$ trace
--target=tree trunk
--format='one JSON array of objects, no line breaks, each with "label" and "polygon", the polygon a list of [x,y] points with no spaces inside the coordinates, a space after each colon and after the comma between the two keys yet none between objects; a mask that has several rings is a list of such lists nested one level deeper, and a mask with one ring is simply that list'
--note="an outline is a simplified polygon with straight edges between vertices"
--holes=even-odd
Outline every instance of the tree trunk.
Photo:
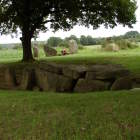
[{"label": "tree trunk", "polygon": [[23,57],[22,61],[27,62],[35,60],[33,58],[31,44],[31,36],[27,33],[29,32],[25,33],[27,32],[24,33],[23,31],[21,41],[22,41],[23,53]]}]

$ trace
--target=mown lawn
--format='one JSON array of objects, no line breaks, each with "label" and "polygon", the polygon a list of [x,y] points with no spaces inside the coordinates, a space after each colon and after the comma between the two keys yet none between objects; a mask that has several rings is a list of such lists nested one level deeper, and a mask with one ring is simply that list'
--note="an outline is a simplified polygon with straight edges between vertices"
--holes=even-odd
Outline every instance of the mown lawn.
[{"label": "mown lawn", "polygon": [[139,91],[135,91],[107,92],[99,92],[84,94],[68,94],[46,93],[42,93],[36,92],[36,93],[25,91],[27,92],[19,91],[0,91],[0,139],[3,140],[139,140],[140,138],[140,99],[140,95]]}]

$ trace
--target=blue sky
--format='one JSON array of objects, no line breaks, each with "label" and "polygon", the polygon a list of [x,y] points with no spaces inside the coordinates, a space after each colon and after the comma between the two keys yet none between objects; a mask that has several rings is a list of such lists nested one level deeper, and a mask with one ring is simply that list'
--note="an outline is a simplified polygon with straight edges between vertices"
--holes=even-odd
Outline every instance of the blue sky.
[{"label": "blue sky", "polygon": [[[135,24],[133,29],[131,29],[127,27],[122,27],[124,26],[119,25],[113,29],[105,29],[103,26],[96,30],[93,30],[91,26],[91,28],[86,28],[82,26],[76,26],[71,30],[67,32],[64,32],[61,30],[55,33],[54,34],[51,30],[45,33],[40,33],[39,38],[36,40],[47,40],[50,36],[54,36],[64,38],[71,35],[77,35],[75,36],[80,37],[82,35],[90,35],[94,37],[106,37],[116,35],[121,35],[126,33],[127,31],[136,30],[140,32],[140,0],[137,0],[137,4],[138,8],[136,12],[137,19],[137,23]],[[0,44],[5,43],[15,43],[20,42],[19,37],[15,38],[11,38],[11,36],[10,35],[6,36],[4,36],[4,35],[0,37]]]}]

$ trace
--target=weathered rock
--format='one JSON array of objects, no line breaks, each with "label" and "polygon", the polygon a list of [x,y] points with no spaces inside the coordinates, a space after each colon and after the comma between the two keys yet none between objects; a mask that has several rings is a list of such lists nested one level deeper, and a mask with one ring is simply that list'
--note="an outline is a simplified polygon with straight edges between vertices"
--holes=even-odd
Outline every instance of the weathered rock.
[{"label": "weathered rock", "polygon": [[91,80],[79,79],[75,87],[74,91],[77,92],[86,92],[99,91],[103,91],[108,89],[109,85],[109,83],[106,83],[102,81],[96,80]]},{"label": "weathered rock", "polygon": [[47,72],[45,71],[39,70],[41,69],[36,69],[35,72],[36,78],[36,82],[38,86],[39,86],[41,90],[46,91],[50,90],[49,89],[47,82]]},{"label": "weathered rock", "polygon": [[16,85],[15,79],[15,75],[12,69],[5,67],[1,68],[0,69],[0,88],[3,89],[15,89]]},{"label": "weathered rock", "polygon": [[17,68],[14,70],[15,74],[16,84],[18,87],[21,83],[22,79],[23,75],[22,77],[23,71],[23,70],[19,68]]},{"label": "weathered rock", "polygon": [[23,69],[22,79],[21,83],[19,87],[19,89],[26,90],[32,90],[36,85],[36,79],[34,70],[32,69],[29,70],[25,69],[24,71]]},{"label": "weathered rock", "polygon": [[62,65],[54,64],[55,63],[51,64],[41,63],[39,66],[39,67],[42,71],[46,71],[58,74],[62,74],[62,70],[63,66]]},{"label": "weathered rock", "polygon": [[84,78],[85,76],[86,71],[86,67],[84,66],[78,65],[80,66],[73,65],[69,65],[71,66],[64,67],[63,70],[63,74],[68,77],[75,79]]},{"label": "weathered rock", "polygon": [[57,55],[57,51],[56,50],[52,48],[47,46],[46,44],[44,47],[44,51],[46,56],[56,56]]},{"label": "weathered rock", "polygon": [[13,71],[8,68],[5,70],[5,80],[4,78],[5,87],[3,88],[8,89],[14,89],[16,85],[15,80],[15,76]]},{"label": "weathered rock", "polygon": [[129,71],[124,68],[120,66],[108,65],[97,65],[90,67],[89,70],[86,75],[86,79],[89,80],[93,80],[97,79],[98,80],[102,80],[115,79],[120,77],[127,76],[129,75]]},{"label": "weathered rock", "polygon": [[131,78],[133,82],[133,88],[140,88],[140,75],[138,74],[134,75],[132,75]]},{"label": "weathered rock", "polygon": [[76,41],[74,40],[70,40],[69,43],[69,51],[72,55],[73,54],[78,52],[78,46]]},{"label": "weathered rock", "polygon": [[64,92],[68,92],[72,91],[73,87],[73,79],[71,78],[66,77],[62,75],[60,75],[53,73],[49,72],[45,72],[41,70],[37,69],[39,70],[36,70],[36,75],[37,83],[42,90],[45,91],[51,91]]},{"label": "weathered rock", "polygon": [[118,79],[117,79],[113,84],[111,88],[111,90],[119,90],[132,89],[132,81],[130,77],[122,77]]},{"label": "weathered rock", "polygon": [[14,76],[11,70],[10,69],[6,69],[5,72],[5,80],[6,84],[10,86],[14,86],[15,85],[14,82]]},{"label": "weathered rock", "polygon": [[34,46],[33,49],[33,56],[36,58],[38,58],[39,54],[39,51],[37,46]]},{"label": "weathered rock", "polygon": [[[41,63],[33,65],[29,67],[27,66],[23,68],[23,66],[15,67],[17,68],[9,67],[11,68],[4,67],[0,67],[0,88],[3,89],[20,89],[24,90],[45,91],[67,92],[90,92],[94,91],[113,90],[130,89],[132,88],[131,83],[133,83],[133,88],[140,87],[139,84],[139,78],[138,76],[134,77],[132,77],[128,79],[129,72],[125,69],[122,67],[118,65],[96,65],[98,64],[92,65],[70,65],[72,64],[66,65],[58,64],[41,62]],[[134,85],[134,84],[134,83],[138,85]]]},{"label": "weathered rock", "polygon": [[116,52],[120,50],[119,46],[117,44],[113,43],[107,43],[103,49],[105,51],[112,51]]}]

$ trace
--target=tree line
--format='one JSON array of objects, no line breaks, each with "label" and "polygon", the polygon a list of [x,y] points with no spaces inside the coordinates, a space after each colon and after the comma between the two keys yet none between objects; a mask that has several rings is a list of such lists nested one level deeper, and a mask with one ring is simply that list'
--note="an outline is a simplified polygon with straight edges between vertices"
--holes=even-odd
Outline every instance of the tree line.
[{"label": "tree line", "polygon": [[[83,35],[79,37],[81,38],[76,37],[78,36],[72,35],[63,39],[59,37],[50,37],[47,41],[48,46],[51,47],[58,47],[56,46],[68,47],[68,44],[69,40],[75,40],[77,43],[78,44],[85,46],[88,45],[99,45],[103,44],[106,39],[106,38],[101,37],[99,38],[93,38],[92,36],[88,35],[88,36]],[[114,41],[124,39],[130,40],[136,42],[140,42],[140,33],[137,31],[130,31],[126,33],[123,35],[110,37],[109,36],[110,40]]]}]

